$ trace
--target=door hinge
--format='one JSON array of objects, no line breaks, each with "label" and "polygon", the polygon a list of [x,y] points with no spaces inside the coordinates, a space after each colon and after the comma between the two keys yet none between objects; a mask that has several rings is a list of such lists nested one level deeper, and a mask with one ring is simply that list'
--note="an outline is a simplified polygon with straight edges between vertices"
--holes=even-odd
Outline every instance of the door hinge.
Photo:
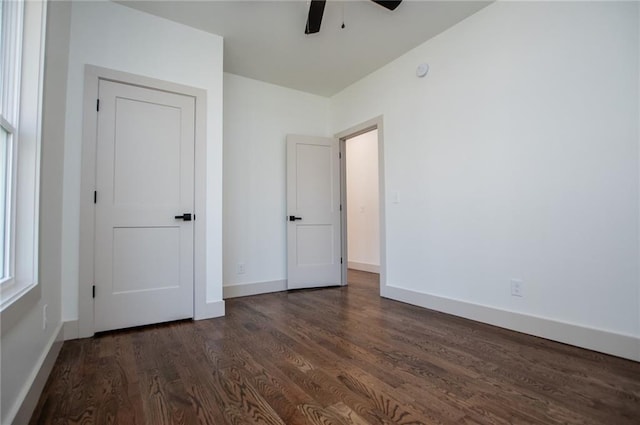
[{"label": "door hinge", "polygon": [[342,211],[342,205],[340,205],[340,211]]},{"label": "door hinge", "polygon": [[341,256],[340,263],[343,264],[343,259]]},{"label": "door hinge", "polygon": [[96,111],[99,111],[99,99],[97,99],[96,107]]},{"label": "door hinge", "polygon": [[97,191],[94,191],[94,204],[98,203],[97,202]]},{"label": "door hinge", "polygon": [[92,287],[92,298],[95,298],[96,291],[96,287],[94,284]]},{"label": "door hinge", "polygon": [[341,151],[339,154],[339,157],[341,160],[342,156]]}]

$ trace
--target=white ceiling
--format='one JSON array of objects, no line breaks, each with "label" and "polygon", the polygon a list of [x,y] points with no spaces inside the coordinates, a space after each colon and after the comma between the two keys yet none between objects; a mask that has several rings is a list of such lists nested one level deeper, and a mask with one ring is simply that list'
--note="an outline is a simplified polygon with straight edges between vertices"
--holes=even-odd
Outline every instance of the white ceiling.
[{"label": "white ceiling", "polygon": [[[233,1],[163,1],[117,1],[127,6],[216,34],[224,36],[224,71],[324,96],[331,96],[370,73],[486,6],[488,1],[460,1],[456,0],[428,1],[405,0],[395,11],[390,11],[368,0],[335,1],[329,0],[325,8],[321,30],[318,34],[304,35],[309,3],[303,0],[285,1],[260,0],[256,1],[237,0]],[[346,28],[342,29],[343,13]]]}]

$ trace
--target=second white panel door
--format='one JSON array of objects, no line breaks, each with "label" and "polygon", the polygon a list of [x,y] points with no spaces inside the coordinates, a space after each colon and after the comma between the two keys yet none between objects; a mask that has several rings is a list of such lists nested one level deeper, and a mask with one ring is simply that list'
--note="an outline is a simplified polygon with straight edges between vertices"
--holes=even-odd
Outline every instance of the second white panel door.
[{"label": "second white panel door", "polygon": [[287,139],[287,245],[288,273],[287,280],[289,289],[341,285],[341,240],[340,181],[338,140],[320,137],[289,135]]}]

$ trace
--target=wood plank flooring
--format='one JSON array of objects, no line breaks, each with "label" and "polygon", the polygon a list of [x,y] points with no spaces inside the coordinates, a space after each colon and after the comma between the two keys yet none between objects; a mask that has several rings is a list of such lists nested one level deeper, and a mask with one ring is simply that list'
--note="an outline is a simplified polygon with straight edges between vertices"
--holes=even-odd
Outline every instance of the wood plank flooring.
[{"label": "wood plank flooring", "polygon": [[194,424],[343,425],[382,424],[640,424],[640,364],[380,298],[376,274],[350,271],[348,287],[286,292],[227,300],[225,318],[194,322],[188,321],[109,333],[92,338],[65,342],[30,424],[113,424],[134,425]]}]

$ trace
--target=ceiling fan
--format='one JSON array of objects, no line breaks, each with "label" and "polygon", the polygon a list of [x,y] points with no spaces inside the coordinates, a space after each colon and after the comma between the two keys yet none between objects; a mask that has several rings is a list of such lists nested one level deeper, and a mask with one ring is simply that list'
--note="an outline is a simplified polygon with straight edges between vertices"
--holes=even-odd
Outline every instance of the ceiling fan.
[{"label": "ceiling fan", "polygon": [[[319,33],[323,15],[326,2],[326,0],[311,0],[309,10],[308,17],[305,29],[305,34]],[[392,11],[396,9],[403,0],[371,0],[371,1]]]}]

